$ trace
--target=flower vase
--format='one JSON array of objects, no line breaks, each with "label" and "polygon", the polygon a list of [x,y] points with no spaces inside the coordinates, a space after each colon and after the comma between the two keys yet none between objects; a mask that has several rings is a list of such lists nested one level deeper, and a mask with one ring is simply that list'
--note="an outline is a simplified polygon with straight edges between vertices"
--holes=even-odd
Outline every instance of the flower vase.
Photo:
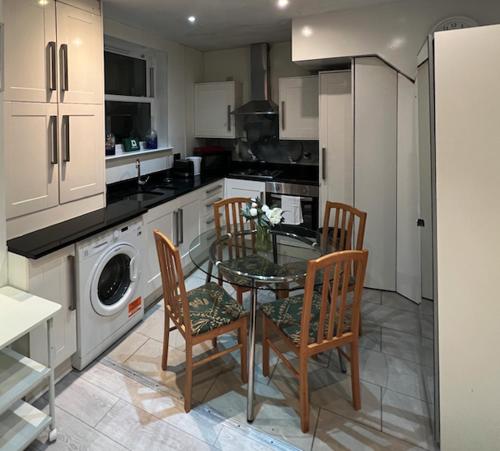
[{"label": "flower vase", "polygon": [[269,227],[264,226],[257,224],[256,227],[256,241],[255,246],[258,251],[266,252],[271,249],[271,235]]}]

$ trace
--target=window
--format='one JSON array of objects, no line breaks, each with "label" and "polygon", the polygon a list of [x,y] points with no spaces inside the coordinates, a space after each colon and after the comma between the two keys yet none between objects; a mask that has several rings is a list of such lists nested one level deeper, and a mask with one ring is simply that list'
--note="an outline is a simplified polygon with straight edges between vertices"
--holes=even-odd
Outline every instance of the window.
[{"label": "window", "polygon": [[159,99],[163,99],[163,89],[157,89],[157,63],[164,70],[165,62],[159,52],[141,46],[105,36],[105,50],[104,54],[105,76],[105,114],[106,134],[110,133],[114,135],[116,144],[122,144],[125,138],[133,138],[141,142],[146,140],[146,136],[151,129],[157,130],[159,143],[166,143],[166,138],[155,122],[161,107]]}]

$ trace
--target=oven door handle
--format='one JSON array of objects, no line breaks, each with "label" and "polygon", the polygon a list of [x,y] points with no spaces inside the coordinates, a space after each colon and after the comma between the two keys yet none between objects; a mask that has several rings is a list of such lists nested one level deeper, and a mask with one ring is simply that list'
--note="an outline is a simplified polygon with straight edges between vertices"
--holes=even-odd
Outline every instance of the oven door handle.
[{"label": "oven door handle", "polygon": [[[295,195],[289,195],[287,196],[294,197],[300,197],[300,199],[306,202],[312,202],[314,198],[310,197],[306,197]],[[270,193],[271,198],[276,199],[281,199],[283,195],[288,195],[286,194],[278,194]]]}]

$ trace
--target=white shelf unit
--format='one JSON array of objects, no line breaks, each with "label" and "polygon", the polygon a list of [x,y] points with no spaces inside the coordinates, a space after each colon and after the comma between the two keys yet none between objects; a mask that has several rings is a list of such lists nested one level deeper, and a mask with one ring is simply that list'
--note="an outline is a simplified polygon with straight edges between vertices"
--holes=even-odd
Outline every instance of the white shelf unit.
[{"label": "white shelf unit", "polygon": [[137,151],[125,152],[113,155],[110,155],[105,157],[106,161],[127,158],[137,156],[146,155],[148,154],[164,152],[173,150],[173,147],[162,147],[164,148],[153,149],[141,150]]}]

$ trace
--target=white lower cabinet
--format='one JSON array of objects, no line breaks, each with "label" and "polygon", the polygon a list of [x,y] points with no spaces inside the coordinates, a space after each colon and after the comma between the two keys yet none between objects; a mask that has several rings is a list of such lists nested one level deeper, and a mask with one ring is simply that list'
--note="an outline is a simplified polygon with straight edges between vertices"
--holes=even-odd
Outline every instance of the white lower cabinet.
[{"label": "white lower cabinet", "polygon": [[[54,319],[55,365],[59,365],[71,357],[76,351],[76,320],[75,273],[74,262],[75,250],[73,245],[64,248],[49,255],[35,260],[9,253],[9,262],[8,268],[10,285],[33,294],[60,304],[62,308],[56,315]],[[47,333],[45,325],[29,333],[28,350],[23,349],[23,353],[27,351],[29,357],[47,366]],[[26,343],[19,343],[24,347]]]},{"label": "white lower cabinet", "polygon": [[225,179],[225,197],[247,197],[254,198],[258,197],[264,200],[265,192],[265,182],[253,181],[249,180],[233,179]]}]

